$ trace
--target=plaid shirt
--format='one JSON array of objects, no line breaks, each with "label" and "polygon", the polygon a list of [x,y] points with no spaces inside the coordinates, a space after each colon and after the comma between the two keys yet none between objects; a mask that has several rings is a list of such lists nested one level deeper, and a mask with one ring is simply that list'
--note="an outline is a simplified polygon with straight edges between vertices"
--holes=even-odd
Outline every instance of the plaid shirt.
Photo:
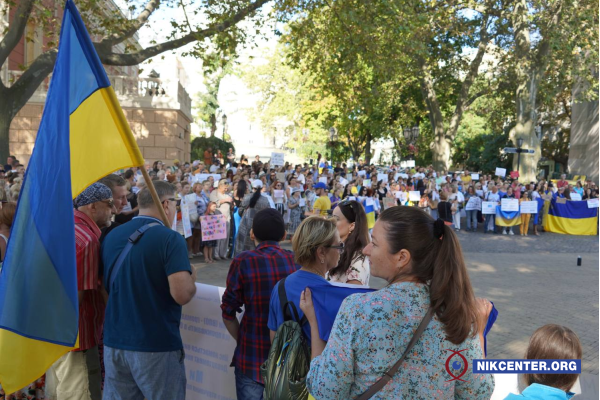
[{"label": "plaid shirt", "polygon": [[99,277],[100,244],[99,239],[101,232],[96,223],[85,214],[77,210],[74,210],[76,248],[77,280],[78,291],[83,291],[83,298],[79,305],[79,346],[78,350],[87,350],[100,343],[104,319],[105,304],[100,292]]},{"label": "plaid shirt", "polygon": [[267,359],[271,344],[269,330],[267,326],[271,293],[277,282],[300,268],[295,262],[292,252],[280,248],[277,242],[266,241],[259,244],[255,250],[243,252],[232,261],[227,279],[227,287],[222,298],[222,317],[227,320],[233,320],[241,310],[242,305],[246,307],[240,326],[238,344],[235,350],[231,365],[256,382],[263,383],[260,373],[260,366]]}]

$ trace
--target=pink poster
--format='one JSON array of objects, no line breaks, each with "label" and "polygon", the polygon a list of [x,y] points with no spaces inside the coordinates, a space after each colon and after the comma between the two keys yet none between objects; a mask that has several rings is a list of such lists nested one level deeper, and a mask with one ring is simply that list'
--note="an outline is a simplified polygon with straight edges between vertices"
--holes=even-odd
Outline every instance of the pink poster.
[{"label": "pink poster", "polygon": [[227,236],[226,228],[227,229],[226,219],[224,215],[209,215],[200,217],[202,234],[202,241],[209,241],[214,240],[225,239]]}]

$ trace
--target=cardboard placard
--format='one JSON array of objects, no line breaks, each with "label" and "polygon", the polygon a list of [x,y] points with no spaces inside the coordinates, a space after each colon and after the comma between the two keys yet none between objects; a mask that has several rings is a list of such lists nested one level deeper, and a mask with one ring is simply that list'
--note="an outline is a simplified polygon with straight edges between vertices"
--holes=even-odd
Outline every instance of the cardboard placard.
[{"label": "cardboard placard", "polygon": [[472,173],[471,175],[471,179],[477,181],[480,179],[479,174]]},{"label": "cardboard placard", "polygon": [[285,180],[285,173],[279,172],[280,173],[276,173],[276,179],[281,182],[284,182]]},{"label": "cardboard placard", "polygon": [[468,211],[473,210],[481,210],[481,206],[482,202],[480,198],[478,197],[472,196],[474,197],[470,197],[464,209]]},{"label": "cardboard placard", "polygon": [[221,214],[217,215],[213,215],[201,216],[200,218],[202,233],[202,240],[206,241],[224,239],[228,236],[227,235],[226,227],[227,229],[226,218],[224,215]]},{"label": "cardboard placard", "polygon": [[277,198],[284,198],[284,190],[276,190],[272,191],[274,192],[274,197]]},{"label": "cardboard placard", "polygon": [[571,200],[574,201],[580,201],[582,200],[582,196],[578,193],[574,192],[571,192],[570,195]]},{"label": "cardboard placard", "polygon": [[409,201],[419,201],[421,197],[421,195],[419,191],[410,191],[409,194]]},{"label": "cardboard placard", "polygon": [[501,168],[497,167],[495,171],[495,176],[501,177],[505,177],[506,175],[506,170],[505,168]]},{"label": "cardboard placard", "polygon": [[522,201],[520,205],[520,212],[523,214],[537,214],[538,212],[538,205],[537,201]]},{"label": "cardboard placard", "polygon": [[588,208],[599,208],[599,199],[597,198],[593,199],[589,199],[587,200],[587,204]]},{"label": "cardboard placard", "polygon": [[284,157],[285,159],[285,155],[284,153],[280,153],[272,152],[270,162],[269,162],[271,166],[282,166],[285,164]]},{"label": "cardboard placard", "polygon": [[561,204],[565,204],[567,203],[567,199],[565,198],[557,197],[556,199],[556,203]]},{"label": "cardboard placard", "polygon": [[501,198],[501,210],[506,212],[510,212],[519,211],[519,203],[518,199],[505,198]]},{"label": "cardboard placard", "polygon": [[497,204],[496,202],[491,202],[483,201],[482,204],[482,214],[496,214],[496,210]]}]

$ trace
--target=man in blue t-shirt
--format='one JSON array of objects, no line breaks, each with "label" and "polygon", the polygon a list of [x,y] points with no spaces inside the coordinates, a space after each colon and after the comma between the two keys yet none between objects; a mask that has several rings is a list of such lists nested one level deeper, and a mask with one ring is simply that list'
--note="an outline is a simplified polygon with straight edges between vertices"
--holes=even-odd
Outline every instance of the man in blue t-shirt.
[{"label": "man in blue t-shirt", "polygon": [[[138,193],[139,216],[113,230],[105,239],[102,245],[102,260],[104,267],[104,285],[109,293],[104,326],[104,350],[105,375],[104,398],[112,399],[123,398],[174,399],[185,399],[186,378],[183,347],[179,329],[183,305],[191,301],[196,292],[196,274],[189,262],[186,243],[182,236],[162,223],[159,210],[153,202],[149,188],[144,188]],[[168,220],[173,220],[176,213],[175,187],[168,182],[152,181]],[[120,267],[116,265],[132,234],[153,223],[127,252]]]}]

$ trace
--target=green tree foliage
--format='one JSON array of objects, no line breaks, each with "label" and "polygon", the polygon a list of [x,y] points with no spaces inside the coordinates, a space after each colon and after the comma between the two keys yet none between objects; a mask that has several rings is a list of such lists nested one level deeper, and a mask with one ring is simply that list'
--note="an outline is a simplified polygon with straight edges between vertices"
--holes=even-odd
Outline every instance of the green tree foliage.
[{"label": "green tree foliage", "polygon": [[228,142],[216,137],[197,137],[192,140],[191,145],[191,156],[192,160],[204,160],[204,151],[208,149],[209,147],[212,148],[214,154],[216,154],[220,149],[224,157],[227,153],[229,148],[232,148],[235,153],[235,148],[231,142]]}]

